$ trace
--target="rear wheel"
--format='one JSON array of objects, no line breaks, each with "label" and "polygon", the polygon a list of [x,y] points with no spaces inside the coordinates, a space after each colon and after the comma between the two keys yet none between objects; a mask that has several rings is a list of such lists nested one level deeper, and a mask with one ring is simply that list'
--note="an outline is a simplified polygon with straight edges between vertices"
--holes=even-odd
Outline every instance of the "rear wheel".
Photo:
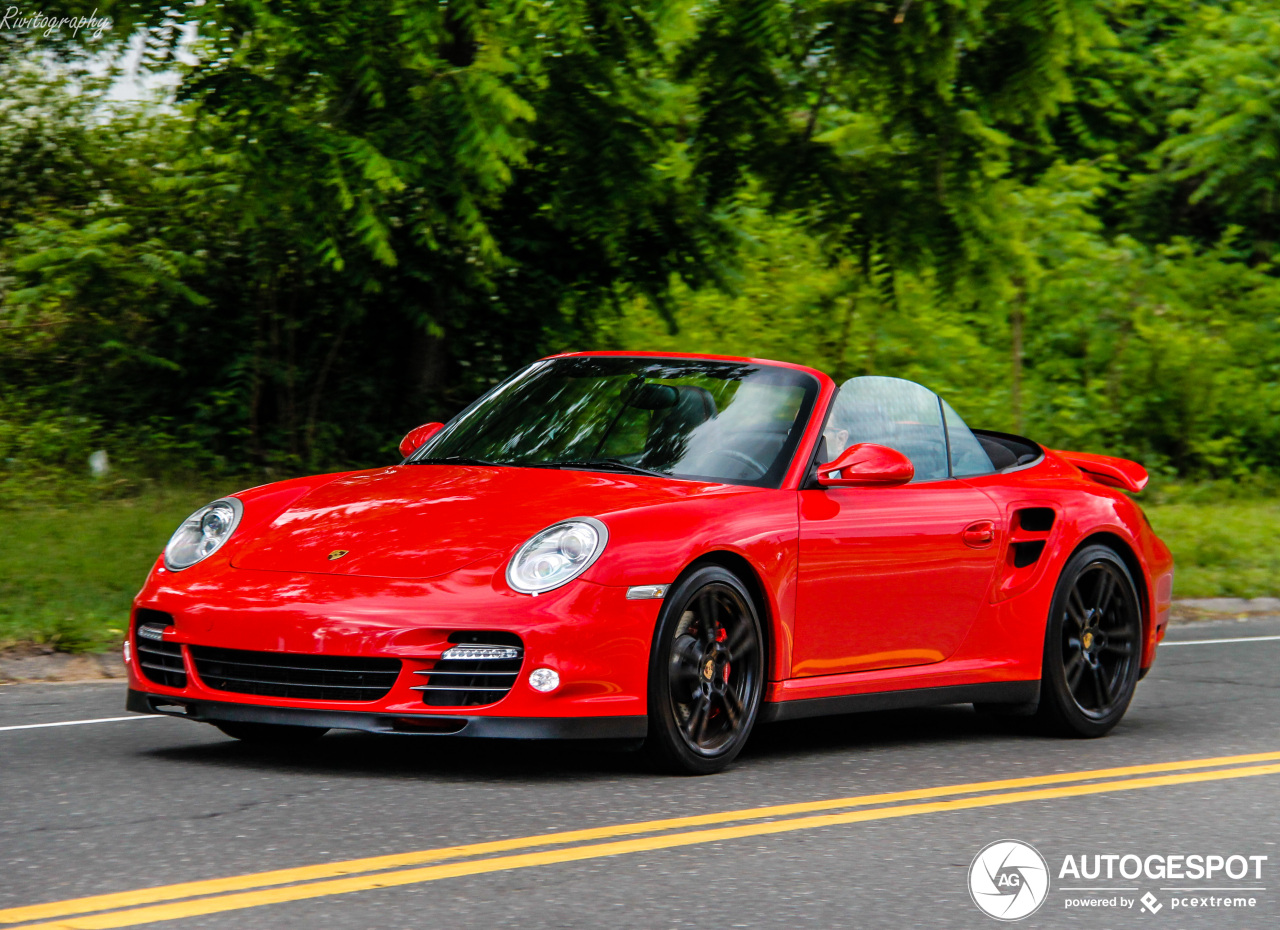
[{"label": "rear wheel", "polygon": [[1097,545],[1080,550],[1067,563],[1056,588],[1046,631],[1040,704],[1037,716],[1049,730],[1065,735],[1091,738],[1105,735],[1120,721],[1131,702],[1139,675],[1142,629],[1140,604],[1132,576],[1121,558],[1109,547]]},{"label": "rear wheel", "polygon": [[763,691],[763,642],[760,621],[750,595],[738,577],[722,567],[710,566],[696,570],[668,594],[660,619],[651,661],[649,692],[649,731],[645,746],[646,755],[661,769],[686,774],[712,774],[725,768],[742,751],[756,719]]},{"label": "rear wheel", "polygon": [[214,725],[225,734],[248,744],[268,746],[294,745],[313,741],[328,732],[326,728],[244,722],[219,722]]}]

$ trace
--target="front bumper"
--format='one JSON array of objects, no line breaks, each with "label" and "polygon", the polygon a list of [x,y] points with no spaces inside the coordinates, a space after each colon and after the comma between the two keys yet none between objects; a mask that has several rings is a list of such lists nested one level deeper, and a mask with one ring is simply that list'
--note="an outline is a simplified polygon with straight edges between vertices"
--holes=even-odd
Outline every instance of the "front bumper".
[{"label": "front bumper", "polygon": [[176,716],[207,723],[240,722],[355,730],[386,734],[429,736],[455,736],[515,739],[638,739],[646,736],[648,719],[643,716],[534,718],[442,714],[403,716],[374,713],[270,706],[181,698],[129,689],[126,708],[135,712]]},{"label": "front bumper", "polygon": [[[137,709],[207,719],[292,723],[310,714],[302,725],[351,728],[379,732],[454,732],[467,735],[573,737],[578,732],[595,739],[597,730],[639,733],[646,714],[649,648],[661,601],[626,599],[626,588],[579,581],[537,598],[514,594],[493,583],[493,568],[459,572],[432,582],[229,569],[199,565],[178,575],[154,572],[135,602],[130,631],[129,686],[142,700],[170,707],[162,712],[150,703]],[[402,664],[393,686],[378,700],[307,699],[230,690],[202,678],[191,653],[197,647],[296,655],[396,659]],[[450,707],[427,704],[416,686],[426,682],[451,633],[473,630],[508,631],[523,641],[523,666],[512,690],[491,704]],[[143,612],[161,611],[173,621],[162,637],[176,655],[184,685],[173,686],[139,664],[137,627]],[[539,666],[557,670],[563,684],[551,693],[539,693],[528,684],[528,673]]]}]

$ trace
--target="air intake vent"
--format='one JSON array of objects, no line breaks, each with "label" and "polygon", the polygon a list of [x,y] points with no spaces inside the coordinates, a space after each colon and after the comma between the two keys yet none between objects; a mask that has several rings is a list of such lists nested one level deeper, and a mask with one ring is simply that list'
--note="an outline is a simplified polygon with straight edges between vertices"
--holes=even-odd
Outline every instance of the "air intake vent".
[{"label": "air intake vent", "polygon": [[211,689],[247,694],[295,699],[366,702],[380,700],[390,691],[400,673],[401,661],[390,658],[333,656],[248,651],[189,645],[196,672],[203,683]]},{"label": "air intake vent", "polygon": [[1019,527],[1024,530],[1031,532],[1047,532],[1051,530],[1055,519],[1055,513],[1051,508],[1045,507],[1024,508],[1017,511]]},{"label": "air intake vent", "polygon": [[422,691],[425,705],[455,707],[494,704],[509,692],[517,679],[523,660],[523,643],[515,634],[503,631],[469,631],[452,634],[449,639],[451,646],[431,669],[415,673],[428,676],[426,684],[415,686],[414,690]]},{"label": "air intake vent", "polygon": [[138,609],[135,619],[135,647],[138,661],[144,676],[156,684],[173,688],[186,688],[187,680],[181,643],[163,641],[163,635],[166,630],[173,628],[173,617],[166,613],[148,609]]},{"label": "air intake vent", "polygon": [[1013,544],[1015,568],[1024,568],[1033,564],[1038,560],[1046,543],[1042,540],[1030,542],[1019,542]]}]

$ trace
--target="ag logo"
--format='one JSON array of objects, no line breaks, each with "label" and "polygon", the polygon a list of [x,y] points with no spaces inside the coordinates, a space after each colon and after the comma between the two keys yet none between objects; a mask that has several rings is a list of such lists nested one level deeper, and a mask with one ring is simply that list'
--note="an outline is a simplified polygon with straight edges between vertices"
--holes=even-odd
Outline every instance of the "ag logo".
[{"label": "ag logo", "polygon": [[1023,919],[1038,910],[1046,898],[1049,888],[1049,873],[1047,864],[1043,857],[1030,845],[1014,840],[1002,840],[990,844],[981,850],[971,864],[968,879],[970,894],[975,904],[985,913],[1000,920],[1013,921]]}]

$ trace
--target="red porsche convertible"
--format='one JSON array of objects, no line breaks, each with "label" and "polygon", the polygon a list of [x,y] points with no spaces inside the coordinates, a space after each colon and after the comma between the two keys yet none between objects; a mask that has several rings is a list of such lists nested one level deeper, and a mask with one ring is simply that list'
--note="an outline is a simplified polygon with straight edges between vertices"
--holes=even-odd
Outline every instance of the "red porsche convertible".
[{"label": "red porsche convertible", "polygon": [[635,353],[580,353],[541,359],[496,387],[450,421],[417,427],[400,445],[404,460],[389,467],[281,481],[218,499],[194,513],[176,531],[136,599],[126,651],[130,710],[186,716],[244,740],[288,741],[343,728],[393,734],[643,740],[646,752],[669,770],[717,772],[737,756],[756,723],[871,709],[972,702],[981,709],[1037,715],[1046,727],[1069,736],[1100,737],[1121,720],[1165,630],[1172,589],[1172,557],[1131,498],[1148,480],[1140,465],[1108,456],[1048,450],[1023,437],[969,428],[945,400],[919,384],[888,377],[857,377],[839,386],[815,369],[758,359]]}]

